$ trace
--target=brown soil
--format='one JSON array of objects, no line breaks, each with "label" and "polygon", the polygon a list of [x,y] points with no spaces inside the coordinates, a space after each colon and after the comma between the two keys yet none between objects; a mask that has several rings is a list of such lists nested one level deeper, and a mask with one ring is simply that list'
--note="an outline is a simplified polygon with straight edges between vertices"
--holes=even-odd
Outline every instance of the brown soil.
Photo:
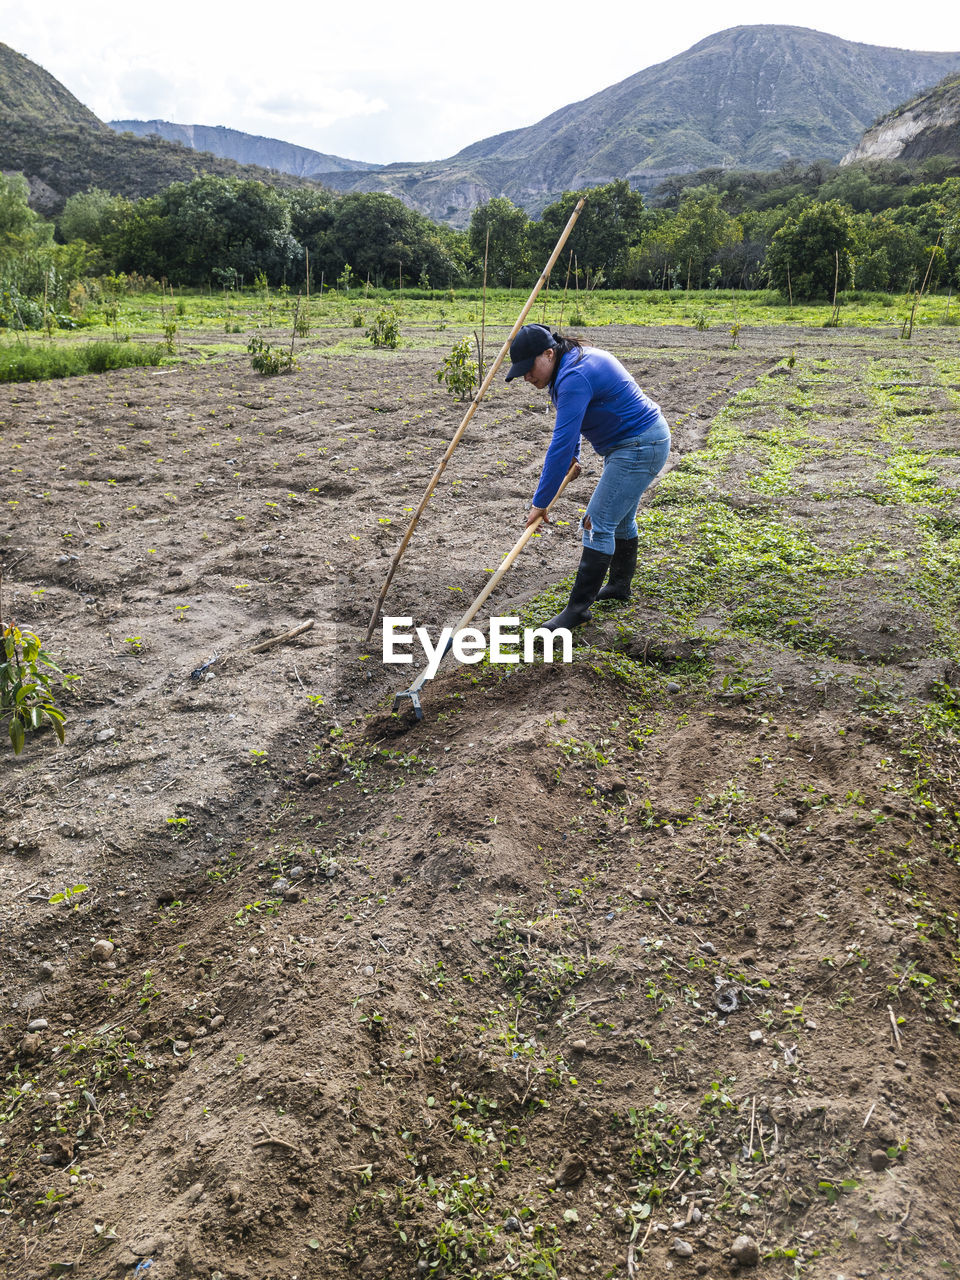
[{"label": "brown soil", "polygon": [[[4,1095],[0,1108],[0,1271],[13,1280],[60,1274],[157,1280],[546,1276],[940,1277],[960,1270],[956,1198],[960,1047],[945,1003],[956,961],[957,747],[942,739],[911,758],[916,722],[880,700],[866,713],[852,676],[868,676],[919,701],[956,674],[928,616],[878,576],[844,584],[829,609],[839,648],[828,661],[771,640],[763,689],[738,680],[746,650],[718,621],[714,642],[664,626],[653,605],[601,610],[571,665],[446,669],[424,692],[425,720],[390,715],[391,698],[420,667],[385,667],[361,639],[400,532],[463,411],[435,382],[439,346],[377,354],[340,332],[312,342],[296,376],[263,381],[243,359],[0,389],[0,433],[8,517],[1,535],[5,610],[83,680],[68,695],[67,745],[41,735],[17,759],[0,748]],[[520,531],[550,426],[540,394],[499,384],[456,453],[395,577],[386,611],[435,627],[455,621]],[[619,354],[675,424],[676,456],[693,457],[721,407],[787,355],[780,331],[750,331],[733,351],[726,333],[611,328],[596,340]],[[835,547],[879,533],[913,551],[896,509],[868,501],[872,463],[825,460],[802,493],[765,499]],[[843,367],[820,411],[839,438],[871,421],[865,371],[890,340],[844,332],[791,334],[799,378],[829,355]],[[588,474],[558,512],[561,522],[522,555],[489,612],[510,613],[575,567],[577,507],[591,491]],[[894,353],[936,413],[916,426],[917,448],[956,439],[956,398],[926,385],[934,338]],[[734,508],[748,502],[749,461],[715,481]],[[309,619],[312,630],[256,655],[244,651]],[[813,503],[823,479],[851,482],[846,496]],[[957,501],[958,470],[946,451],[942,476]]]}]

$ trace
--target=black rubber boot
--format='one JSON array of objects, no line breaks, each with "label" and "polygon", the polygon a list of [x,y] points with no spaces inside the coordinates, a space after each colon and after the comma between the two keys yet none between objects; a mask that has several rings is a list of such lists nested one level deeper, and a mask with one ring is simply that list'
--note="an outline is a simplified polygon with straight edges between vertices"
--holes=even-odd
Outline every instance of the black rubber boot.
[{"label": "black rubber boot", "polygon": [[609,572],[609,582],[598,592],[597,600],[616,600],[627,601],[630,597],[633,577],[636,570],[638,551],[638,537],[627,539],[617,539]]},{"label": "black rubber boot", "polygon": [[562,612],[540,625],[544,629],[552,632],[559,628],[573,628],[583,624],[591,619],[589,607],[596,598],[611,562],[612,555],[584,547],[574,583],[568,603]]}]

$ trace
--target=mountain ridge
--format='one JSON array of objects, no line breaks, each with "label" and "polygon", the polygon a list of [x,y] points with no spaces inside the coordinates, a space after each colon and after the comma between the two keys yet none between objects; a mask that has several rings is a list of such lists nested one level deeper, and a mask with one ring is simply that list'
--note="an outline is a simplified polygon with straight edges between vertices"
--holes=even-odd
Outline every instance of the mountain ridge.
[{"label": "mountain ridge", "polygon": [[960,73],[946,77],[931,89],[898,106],[866,130],[857,145],[842,158],[841,165],[874,160],[898,160],[906,163],[923,161],[935,156],[960,158]]},{"label": "mountain ridge", "polygon": [[46,128],[69,127],[85,127],[97,132],[106,131],[106,125],[51,74],[0,41],[0,124],[22,124],[32,123]]},{"label": "mountain ridge", "polygon": [[154,194],[177,181],[188,181],[205,174],[263,181],[279,187],[306,185],[308,181],[255,165],[245,165],[207,153],[194,152],[180,145],[157,138],[125,138],[113,131],[46,70],[5,44],[0,43],[0,172],[23,172],[29,184],[31,205],[45,215],[56,215],[70,195],[96,186],[133,199]]},{"label": "mountain ridge", "polygon": [[876,116],[960,67],[960,54],[901,50],[848,41],[803,27],[766,24],[730,28],[705,38],[681,54],[639,72],[583,100],[559,109],[535,124],[476,141],[448,159],[427,164],[392,164],[365,175],[323,176],[337,190],[391,190],[430,215],[456,223],[475,199],[505,195],[534,215],[561,192],[625,177],[636,187],[648,188],[669,175],[710,167],[772,169],[789,159],[837,161]]},{"label": "mountain ridge", "polygon": [[329,154],[278,139],[248,133],[221,125],[184,124],[157,119],[145,120],[108,120],[107,125],[117,133],[129,132],[141,137],[157,136],[167,141],[179,143],[199,152],[205,152],[243,164],[254,164],[298,177],[312,178],[319,173],[365,171],[378,169],[379,165]]},{"label": "mountain ridge", "polygon": [[[46,71],[0,43],[0,169],[24,171],[30,181],[35,205],[46,212],[56,211],[70,194],[94,185],[132,197],[147,195],[202,173],[251,178],[286,187],[314,181],[339,191],[387,192],[439,222],[466,227],[475,206],[494,196],[506,196],[534,217],[563,192],[625,178],[636,188],[648,189],[669,176],[710,168],[776,169],[787,160],[840,160],[871,122],[960,68],[960,53],[909,51],[853,42],[802,27],[765,24],[734,27],[708,36],[689,49],[582,100],[560,108],[534,124],[477,140],[446,160],[374,166],[217,126],[168,126],[186,133],[180,142],[120,133],[101,121]],[[245,163],[186,145],[208,137],[221,146],[279,147],[294,172]],[[262,149],[258,154],[275,161],[279,153]],[[165,122],[142,122],[145,129]]]}]

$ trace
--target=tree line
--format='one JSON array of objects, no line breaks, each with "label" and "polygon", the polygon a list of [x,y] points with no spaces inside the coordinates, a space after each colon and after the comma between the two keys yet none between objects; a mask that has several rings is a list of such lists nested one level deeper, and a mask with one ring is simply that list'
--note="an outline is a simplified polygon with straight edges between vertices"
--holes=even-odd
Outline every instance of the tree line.
[{"label": "tree line", "polygon": [[589,196],[561,264],[577,285],[637,288],[775,288],[798,299],[831,296],[834,286],[896,293],[924,276],[933,255],[929,286],[957,283],[960,264],[960,177],[921,183],[906,169],[892,165],[849,168],[788,165],[775,174],[706,173],[667,181],[647,200],[624,180],[565,194],[533,219],[505,197],[495,197],[475,209],[466,232],[436,224],[388,194],[355,192],[342,195],[315,189],[281,191],[258,183],[205,176],[134,203],[96,191],[71,197],[58,223],[59,239],[92,245],[104,270],[145,273],[181,284],[226,284],[264,274],[270,282],[294,285],[305,278],[308,260],[312,281],[333,284],[349,270],[352,279],[392,288],[403,283],[443,289],[480,281],[485,258],[491,284],[528,285],[534,281],[581,194]]},{"label": "tree line", "polygon": [[479,283],[485,266],[490,284],[526,286],[535,280],[581,193],[589,197],[557,270],[576,288],[774,288],[790,299],[830,298],[835,288],[897,293],[915,287],[952,287],[960,282],[960,178],[887,164],[850,167],[790,164],[775,173],[741,174],[711,170],[669,179],[646,198],[623,180],[560,197],[533,220],[504,196],[478,206],[464,232],[437,224],[385,193],[336,193],[316,187],[282,190],[257,181],[208,176],[173,184],[158,194],[133,201],[95,188],[71,197],[54,226],[29,209],[27,184],[20,175],[0,176],[0,326],[34,327],[26,321],[42,295],[47,309],[66,314],[70,284],[85,275],[136,274],[187,286],[236,287],[260,281],[302,288],[309,272],[311,287],[363,284],[444,289]]}]

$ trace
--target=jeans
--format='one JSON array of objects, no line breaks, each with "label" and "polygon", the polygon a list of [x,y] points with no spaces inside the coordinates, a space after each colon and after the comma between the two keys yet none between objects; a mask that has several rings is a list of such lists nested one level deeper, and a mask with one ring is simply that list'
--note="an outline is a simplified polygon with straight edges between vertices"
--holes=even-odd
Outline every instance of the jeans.
[{"label": "jeans", "polygon": [[666,463],[670,449],[670,429],[662,415],[659,420],[634,439],[617,446],[604,455],[603,472],[587,507],[581,527],[583,534],[583,545],[601,553],[613,554],[616,540],[637,537],[636,513],[642,494]]}]

